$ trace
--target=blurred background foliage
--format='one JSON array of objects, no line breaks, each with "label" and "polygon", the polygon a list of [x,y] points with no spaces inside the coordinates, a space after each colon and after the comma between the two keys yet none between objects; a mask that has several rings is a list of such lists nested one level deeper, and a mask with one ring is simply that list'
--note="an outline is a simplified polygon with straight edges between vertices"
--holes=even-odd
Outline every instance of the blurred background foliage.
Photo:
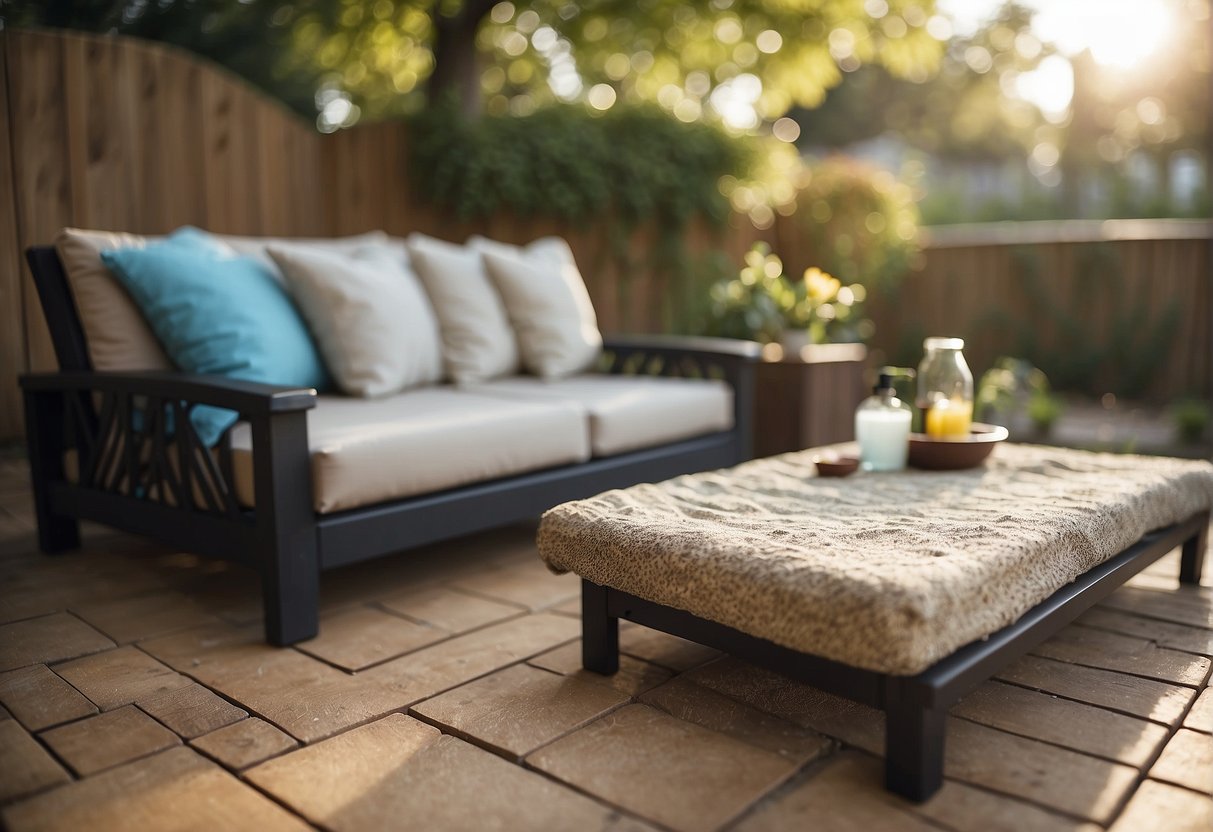
[{"label": "blurred background foliage", "polygon": [[[331,131],[362,121],[397,118],[438,106],[455,107],[466,116],[529,116],[553,105],[574,104],[592,115],[643,103],[682,123],[710,122],[733,134],[771,138],[748,156],[759,172],[740,168],[718,183],[734,206],[763,226],[797,201],[781,182],[794,174],[777,144],[791,143],[808,158],[847,153],[893,171],[914,186],[925,224],[988,220],[1210,215],[1210,0],[1109,1],[1090,17],[1087,49],[1054,45],[1035,21],[1067,4],[1022,0],[998,6],[984,0],[892,0],[501,0],[0,0],[5,25],[40,25],[113,32],[175,43],[222,63]],[[961,25],[965,10],[979,6],[991,13],[974,26]],[[655,143],[670,136],[654,117],[644,123]]]}]

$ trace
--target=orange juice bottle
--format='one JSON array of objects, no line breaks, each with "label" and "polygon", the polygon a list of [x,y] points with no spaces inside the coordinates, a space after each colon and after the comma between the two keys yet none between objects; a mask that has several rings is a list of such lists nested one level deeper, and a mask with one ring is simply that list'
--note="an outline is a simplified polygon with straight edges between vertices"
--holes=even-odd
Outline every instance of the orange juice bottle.
[{"label": "orange juice bottle", "polygon": [[972,421],[974,390],[973,377],[963,355],[964,341],[960,338],[930,337],[924,341],[924,357],[919,367],[916,405],[924,415],[924,428],[928,436],[935,438],[962,438],[969,436]]}]

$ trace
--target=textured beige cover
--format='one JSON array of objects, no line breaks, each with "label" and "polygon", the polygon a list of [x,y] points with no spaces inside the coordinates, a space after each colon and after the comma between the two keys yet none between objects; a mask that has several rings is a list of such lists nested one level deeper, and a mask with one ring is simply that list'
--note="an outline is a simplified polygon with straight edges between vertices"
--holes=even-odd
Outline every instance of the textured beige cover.
[{"label": "textured beige cover", "polygon": [[581,275],[566,244],[556,239],[552,245],[562,246],[567,256],[552,257],[521,252],[514,254],[485,249],[483,255],[488,275],[502,298],[510,321],[516,333],[523,367],[529,372],[546,379],[562,378],[587,370],[595,363],[601,352],[603,343],[592,304]]},{"label": "textured beige cover", "polygon": [[550,566],[793,648],[866,669],[897,674],[916,674],[964,645],[1008,625],[1077,576],[1127,548],[1147,532],[1182,520],[1213,505],[1213,467],[1208,462],[1103,454],[1029,446],[1002,445],[984,467],[967,471],[862,474],[843,479],[815,479],[811,451],[754,461],[729,470],[684,476],[657,485],[642,485],[559,506],[545,514],[538,535],[539,553]]},{"label": "textured beige cover", "polygon": [[342,391],[353,396],[379,397],[440,380],[442,373],[441,343],[436,318],[421,284],[397,252],[382,244],[359,247],[346,253],[289,245],[273,245],[267,250],[284,275],[287,286],[312,331],[326,363]]},{"label": "textured beige cover", "polygon": [[525,400],[565,400],[577,403],[589,412],[591,442],[594,455],[601,457],[729,429],[733,426],[733,394],[729,385],[718,381],[652,377],[597,375],[584,375],[550,382],[521,377],[503,379],[470,388],[479,393]]},{"label": "textured beige cover", "polygon": [[146,370],[166,370],[174,367],[130,296],[99,258],[102,251],[125,247],[142,247],[159,239],[123,233],[64,228],[56,237],[54,245],[64,268],[86,339],[89,353],[94,369],[101,371]]},{"label": "textured beige cover", "polygon": [[519,369],[517,341],[500,298],[487,277],[481,255],[476,249],[413,233],[406,242],[412,265],[423,281],[440,323],[447,375],[458,384],[470,384],[514,373]]},{"label": "textured beige cover", "polygon": [[[337,396],[319,396],[317,407],[308,412],[308,436],[312,457],[314,507],[320,513],[328,513],[589,459],[589,449],[585,410],[565,401],[509,401],[445,387],[429,387],[409,391],[384,399],[361,399]],[[254,497],[250,428],[244,423],[232,429],[234,477],[238,500],[252,506]]]}]

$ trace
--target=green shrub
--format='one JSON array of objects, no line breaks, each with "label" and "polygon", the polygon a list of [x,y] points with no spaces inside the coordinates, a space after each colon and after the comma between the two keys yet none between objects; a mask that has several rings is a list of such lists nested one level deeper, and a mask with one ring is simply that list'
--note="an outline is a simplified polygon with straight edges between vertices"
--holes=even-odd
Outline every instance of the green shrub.
[{"label": "green shrub", "polygon": [[1172,415],[1180,440],[1185,443],[1192,444],[1200,442],[1213,419],[1213,410],[1208,402],[1200,399],[1185,399],[1175,403],[1172,408]]},{"label": "green shrub", "polygon": [[1047,435],[1064,410],[1064,406],[1059,398],[1043,390],[1037,390],[1030,397],[1027,404],[1027,414],[1037,432],[1043,435]]},{"label": "green shrub", "polygon": [[815,263],[845,283],[860,282],[876,292],[894,285],[908,269],[917,251],[918,213],[911,188],[890,174],[855,160],[840,156],[829,158],[811,167],[808,182],[796,194],[796,211],[791,220],[806,239]]},{"label": "green shrub", "polygon": [[745,163],[744,143],[707,124],[685,124],[654,107],[619,107],[595,116],[579,105],[556,105],[525,116],[486,116],[470,120],[448,106],[430,109],[412,119],[411,166],[417,187],[431,201],[450,208],[462,219],[490,216],[498,211],[584,222],[606,216],[629,227],[651,221],[670,231],[680,231],[693,216],[700,215],[723,222],[728,216],[728,204],[716,185],[720,177],[737,172]]}]

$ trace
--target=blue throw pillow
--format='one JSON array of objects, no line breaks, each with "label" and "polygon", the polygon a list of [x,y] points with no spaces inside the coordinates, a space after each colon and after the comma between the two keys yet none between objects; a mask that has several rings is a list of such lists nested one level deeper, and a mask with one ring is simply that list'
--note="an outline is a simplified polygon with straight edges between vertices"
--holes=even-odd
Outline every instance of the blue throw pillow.
[{"label": "blue throw pillow", "polygon": [[[329,383],[326,369],[306,326],[289,297],[266,266],[251,257],[238,255],[206,233],[190,227],[180,229],[165,240],[140,249],[116,249],[102,252],[101,258],[127,290],[175,365],[184,372],[217,375],[256,382],[323,389]],[[234,411],[200,405],[193,409],[191,419],[200,440],[209,447],[214,445],[239,416]]]}]

